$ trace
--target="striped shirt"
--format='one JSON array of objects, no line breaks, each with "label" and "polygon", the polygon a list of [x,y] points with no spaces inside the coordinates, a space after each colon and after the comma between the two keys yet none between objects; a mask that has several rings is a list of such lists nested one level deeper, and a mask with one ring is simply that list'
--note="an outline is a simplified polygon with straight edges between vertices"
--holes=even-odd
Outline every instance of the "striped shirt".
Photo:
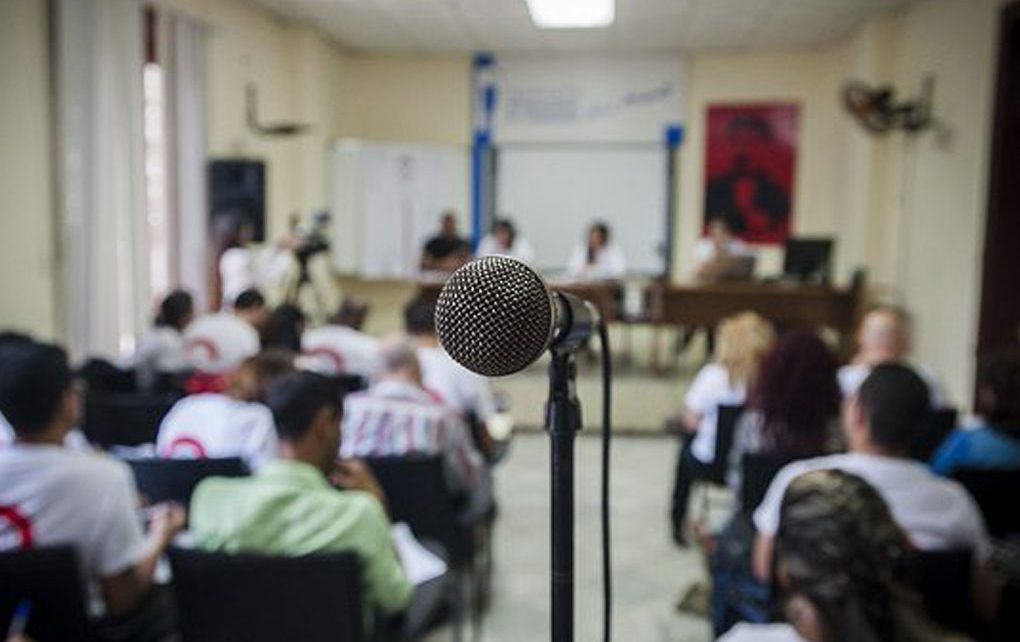
[{"label": "striped shirt", "polygon": [[344,404],[343,437],[339,454],[343,458],[400,456],[409,455],[443,455],[448,482],[453,491],[472,495],[482,487],[485,473],[483,459],[472,444],[467,425],[456,411],[440,403],[422,388],[410,382],[387,380],[375,385],[367,391],[347,396]]}]

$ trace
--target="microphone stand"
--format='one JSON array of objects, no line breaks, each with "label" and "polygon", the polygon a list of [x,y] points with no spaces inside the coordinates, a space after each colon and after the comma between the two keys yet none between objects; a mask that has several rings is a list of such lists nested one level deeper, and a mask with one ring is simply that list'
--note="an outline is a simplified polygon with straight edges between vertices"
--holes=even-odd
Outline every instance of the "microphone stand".
[{"label": "microphone stand", "polygon": [[549,396],[546,408],[546,427],[551,439],[551,576],[552,618],[551,633],[553,642],[573,642],[574,608],[574,445],[576,433],[582,428],[581,406],[576,394],[576,363],[572,352],[568,350],[559,351],[553,350],[549,374]]}]

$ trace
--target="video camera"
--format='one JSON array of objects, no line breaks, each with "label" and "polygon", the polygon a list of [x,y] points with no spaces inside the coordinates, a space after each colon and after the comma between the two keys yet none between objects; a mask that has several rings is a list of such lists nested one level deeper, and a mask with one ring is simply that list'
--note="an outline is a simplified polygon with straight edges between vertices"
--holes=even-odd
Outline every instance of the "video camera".
[{"label": "video camera", "polygon": [[294,232],[299,242],[294,252],[296,257],[301,265],[306,265],[311,258],[321,253],[327,252],[330,247],[326,231],[331,219],[329,211],[322,211],[313,214],[309,224],[295,226]]}]

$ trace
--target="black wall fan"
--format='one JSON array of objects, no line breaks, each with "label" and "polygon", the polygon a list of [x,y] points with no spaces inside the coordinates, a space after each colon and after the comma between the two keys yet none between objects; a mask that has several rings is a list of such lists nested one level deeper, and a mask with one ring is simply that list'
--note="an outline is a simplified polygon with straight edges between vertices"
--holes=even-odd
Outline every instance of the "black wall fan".
[{"label": "black wall fan", "polygon": [[920,96],[913,100],[897,102],[894,88],[888,85],[875,87],[861,81],[852,80],[845,84],[842,92],[843,102],[848,111],[871,133],[882,134],[895,130],[903,130],[909,133],[914,133],[924,130],[933,124],[931,104],[934,84],[933,78],[929,77],[924,80]]}]

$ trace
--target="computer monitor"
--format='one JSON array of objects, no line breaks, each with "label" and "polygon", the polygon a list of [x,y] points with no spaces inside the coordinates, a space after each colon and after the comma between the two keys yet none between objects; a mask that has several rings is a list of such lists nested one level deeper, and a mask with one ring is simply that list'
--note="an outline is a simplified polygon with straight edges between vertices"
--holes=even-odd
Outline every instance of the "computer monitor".
[{"label": "computer monitor", "polygon": [[834,241],[830,238],[792,238],[787,241],[784,262],[784,275],[788,278],[804,281],[823,283],[829,283],[831,275],[831,262],[832,252]]}]

